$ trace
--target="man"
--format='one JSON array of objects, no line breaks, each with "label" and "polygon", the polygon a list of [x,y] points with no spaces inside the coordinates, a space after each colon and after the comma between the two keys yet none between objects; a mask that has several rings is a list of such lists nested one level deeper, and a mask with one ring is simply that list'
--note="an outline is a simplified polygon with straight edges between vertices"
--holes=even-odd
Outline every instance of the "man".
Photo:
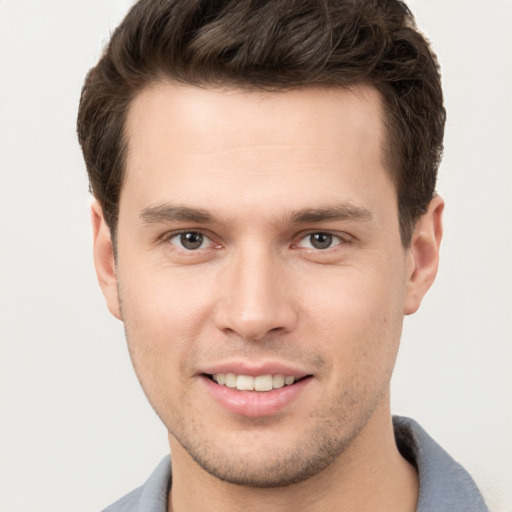
[{"label": "man", "polygon": [[88,75],[81,98],[78,129],[95,200],[92,210],[96,271],[110,311],[124,322],[131,358],[144,391],[168,431],[172,462],[167,457],[145,484],[112,506],[108,511],[350,511],[483,511],[487,509],[471,477],[411,419],[391,418],[389,384],[399,344],[403,315],[415,313],[436,275],[442,230],[443,200],[434,193],[445,119],[437,62],[405,5],[397,1],[144,1],[137,2],[115,33],[104,55]]}]

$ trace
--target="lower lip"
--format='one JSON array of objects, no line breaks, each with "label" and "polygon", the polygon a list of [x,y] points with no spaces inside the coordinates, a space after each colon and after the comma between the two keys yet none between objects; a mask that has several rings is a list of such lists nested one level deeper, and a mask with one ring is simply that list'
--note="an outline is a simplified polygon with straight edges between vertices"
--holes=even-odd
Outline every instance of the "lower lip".
[{"label": "lower lip", "polygon": [[311,377],[307,377],[291,385],[265,392],[247,391],[242,391],[217,384],[206,376],[202,376],[202,379],[209,392],[219,404],[232,413],[249,417],[261,417],[274,415],[282,411],[298,398],[311,381]]}]

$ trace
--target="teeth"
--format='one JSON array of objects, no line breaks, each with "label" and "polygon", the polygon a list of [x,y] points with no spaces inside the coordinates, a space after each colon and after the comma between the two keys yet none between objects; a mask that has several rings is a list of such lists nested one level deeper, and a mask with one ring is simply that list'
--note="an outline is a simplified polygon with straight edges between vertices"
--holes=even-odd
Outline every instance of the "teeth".
[{"label": "teeth", "polygon": [[255,379],[252,377],[243,375],[239,375],[236,380],[236,389],[241,390],[246,390],[250,391],[254,390]]},{"label": "teeth", "polygon": [[274,375],[273,378],[273,382],[272,384],[273,388],[282,388],[285,384],[285,376],[283,375]]},{"label": "teeth", "polygon": [[254,390],[262,392],[265,391],[269,391],[273,389],[273,379],[271,375],[262,375],[264,376],[259,376],[254,378]]},{"label": "teeth", "polygon": [[236,387],[237,379],[236,375],[232,373],[228,373],[226,374],[225,375],[225,384],[227,387],[234,388]]},{"label": "teeth", "polygon": [[295,378],[290,376],[286,376],[284,379],[284,384],[286,385],[290,385],[294,383],[295,379]]},{"label": "teeth", "polygon": [[255,377],[244,375],[236,375],[232,373],[220,374],[213,374],[213,379],[217,384],[243,391],[253,391],[263,392],[281,388],[286,385],[290,385],[294,383],[296,379],[294,376],[286,376],[281,374],[273,375],[263,375]]}]

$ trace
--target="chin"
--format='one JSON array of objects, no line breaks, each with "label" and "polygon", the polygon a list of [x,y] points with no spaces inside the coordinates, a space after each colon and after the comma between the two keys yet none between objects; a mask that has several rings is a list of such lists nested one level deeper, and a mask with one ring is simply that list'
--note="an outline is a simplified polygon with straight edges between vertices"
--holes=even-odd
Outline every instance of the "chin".
[{"label": "chin", "polygon": [[[297,484],[318,475],[342,457],[343,453],[360,431],[362,426],[351,429],[347,432],[340,432],[340,424],[325,420],[310,431],[305,430],[278,434],[274,431],[247,432],[233,431],[227,436],[221,436],[218,430],[215,440],[197,437],[198,430],[190,429],[197,435],[186,440],[181,436],[173,436],[189,456],[206,472],[219,480],[239,486],[257,488],[278,488]],[[219,439],[224,439],[223,445],[219,444]]]}]

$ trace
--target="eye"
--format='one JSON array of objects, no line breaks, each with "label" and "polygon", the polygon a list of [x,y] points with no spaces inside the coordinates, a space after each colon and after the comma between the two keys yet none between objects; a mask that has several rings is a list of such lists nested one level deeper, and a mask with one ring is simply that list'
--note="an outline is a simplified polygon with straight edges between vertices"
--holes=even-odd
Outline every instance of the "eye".
[{"label": "eye", "polygon": [[309,234],[300,240],[297,246],[303,248],[319,250],[325,250],[340,244],[345,241],[339,236],[330,233],[324,232],[317,232]]},{"label": "eye", "polygon": [[208,237],[199,232],[191,231],[179,233],[169,237],[168,241],[172,244],[188,251],[193,251],[207,247],[211,242]]}]

